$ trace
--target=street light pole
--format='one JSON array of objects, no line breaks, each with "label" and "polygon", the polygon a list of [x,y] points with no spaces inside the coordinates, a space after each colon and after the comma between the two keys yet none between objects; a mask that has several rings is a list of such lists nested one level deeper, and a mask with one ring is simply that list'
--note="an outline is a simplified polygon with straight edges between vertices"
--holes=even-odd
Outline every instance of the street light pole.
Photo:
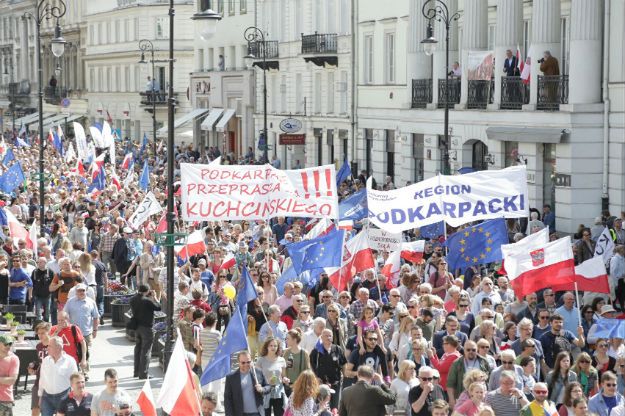
[{"label": "street light pole", "polygon": [[54,37],[51,42],[51,48],[53,55],[57,58],[62,57],[66,42],[61,35],[61,29],[59,23],[59,19],[65,15],[66,10],[66,6],[63,0],[58,0],[58,5],[50,0],[39,0],[34,13],[28,12],[24,13],[23,18],[31,18],[35,20],[36,26],[36,48],[38,68],[37,78],[38,80],[38,103],[39,135],[39,171],[37,175],[39,183],[40,236],[45,237],[44,219],[45,213],[45,184],[44,161],[44,143],[45,145],[43,126],[43,71],[41,57],[41,25],[45,19],[56,18],[56,23]]},{"label": "street light pole", "polygon": [[[425,2],[422,8],[422,14],[428,21],[426,38],[420,42],[424,45],[424,52],[430,56],[434,53],[438,42],[433,35],[433,28],[432,23],[434,19],[445,24],[445,50],[446,54],[445,59],[445,75],[446,73],[445,94],[444,121],[444,154],[443,156],[444,168],[447,169],[449,162],[449,122],[450,88],[449,63],[449,35],[452,22],[458,20],[460,16],[459,11],[451,14],[445,2],[441,0],[431,0]],[[441,172],[448,175],[451,172]]]},{"label": "street light pole", "polygon": [[263,69],[263,134],[265,143],[263,149],[263,156],[265,163],[269,163],[268,156],[268,139],[267,116],[267,82],[266,75],[267,65],[266,61],[267,53],[267,46],[264,33],[261,29],[255,26],[251,26],[246,29],[244,33],[244,37],[248,43],[248,54],[247,58],[256,58],[251,52],[250,44],[255,43],[257,53],[262,53]]},{"label": "street light pole", "polygon": [[152,80],[151,85],[152,116],[153,132],[153,154],[156,158],[156,107],[155,84],[155,65],[154,48],[153,44],[150,40],[146,39],[139,40],[139,48],[141,52],[141,59],[138,63],[143,64],[148,63],[145,59],[145,53],[146,51],[151,53]]}]

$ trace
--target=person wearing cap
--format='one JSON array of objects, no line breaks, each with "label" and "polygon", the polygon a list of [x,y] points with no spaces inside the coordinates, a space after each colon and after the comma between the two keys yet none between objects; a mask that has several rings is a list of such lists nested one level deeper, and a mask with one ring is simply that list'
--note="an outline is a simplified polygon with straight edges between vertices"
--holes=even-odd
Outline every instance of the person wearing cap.
[{"label": "person wearing cap", "polygon": [[14,402],[13,390],[13,386],[17,380],[20,364],[19,358],[10,350],[13,343],[13,339],[11,336],[2,334],[0,337],[0,414],[5,415],[11,415],[11,408]]},{"label": "person wearing cap", "polygon": [[208,288],[210,289],[214,283],[215,277],[212,271],[207,268],[207,260],[205,259],[200,259],[198,262],[198,267],[201,281],[205,283]]},{"label": "person wearing cap", "polygon": [[[87,348],[90,348],[93,340],[97,335],[99,323],[99,314],[95,301],[91,298],[87,296],[87,287],[83,282],[74,287],[76,295],[68,300],[65,306],[64,310],[67,314],[71,323],[77,325],[80,329],[83,335]],[[88,362],[83,369],[86,377],[89,371]]]},{"label": "person wearing cap", "polygon": [[81,373],[75,372],[70,377],[71,389],[67,397],[61,400],[58,406],[56,416],[90,416],[93,397],[94,396],[85,389],[85,378]]},{"label": "person wearing cap", "polygon": [[48,348],[48,356],[43,359],[40,370],[39,384],[38,391],[40,399],[41,416],[52,416],[56,411],[60,403],[67,395],[70,389],[70,378],[72,374],[78,371],[76,361],[64,351],[63,346],[64,342],[62,338],[58,336],[52,336],[49,341]]},{"label": "person wearing cap", "polygon": [[[617,318],[618,313],[612,305],[606,304],[601,307],[601,314],[600,312],[602,318]],[[589,346],[594,346],[597,342],[599,338],[595,334],[598,329],[597,323],[594,323],[590,328],[588,332],[587,338],[587,342]]]}]

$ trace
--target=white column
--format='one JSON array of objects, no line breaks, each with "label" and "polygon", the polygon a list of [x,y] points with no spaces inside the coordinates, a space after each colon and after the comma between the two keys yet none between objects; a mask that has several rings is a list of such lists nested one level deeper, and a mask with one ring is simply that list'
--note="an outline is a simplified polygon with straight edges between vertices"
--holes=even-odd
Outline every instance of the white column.
[{"label": "white column", "polygon": [[21,30],[20,43],[20,47],[21,51],[20,56],[19,69],[15,75],[14,80],[15,81],[26,79],[28,78],[27,74],[29,69],[28,65],[29,65],[28,59],[29,55],[28,40],[28,24],[29,20],[20,18],[18,26],[22,26],[17,30]]},{"label": "white column", "polygon": [[488,0],[473,0],[465,2],[463,33],[462,56],[461,68],[462,70],[461,96],[460,108],[466,108],[468,96],[468,86],[467,71],[468,51],[473,50],[485,50],[488,45]]},{"label": "white column", "polygon": [[541,0],[533,3],[532,18],[532,43],[531,48],[528,54],[531,58],[530,102],[526,109],[536,109],[538,87],[537,76],[542,73],[539,70],[540,65],[537,61],[543,57],[543,52],[549,50],[552,56],[559,58],[560,40],[560,23],[561,13],[560,0]]},{"label": "white column", "polygon": [[[446,29],[445,24],[434,19],[433,21],[434,31],[434,36],[438,41],[436,50],[432,57],[432,71],[433,93],[432,107],[436,108],[438,101],[438,79],[446,79],[446,74],[450,69],[454,61],[458,60],[457,56],[458,44],[458,25],[457,20],[451,21],[449,36],[449,68],[445,68],[446,56],[446,43],[445,45]],[[458,10],[458,0],[447,0],[446,3],[450,15],[455,14]],[[429,7],[435,7],[436,3],[432,2]]]},{"label": "white column", "polygon": [[570,57],[571,61],[569,75],[569,104],[596,103],[601,102],[602,47],[602,26],[603,0],[571,0],[571,26]]},{"label": "white column", "polygon": [[517,0],[499,0],[497,4],[497,19],[495,33],[495,84],[494,107],[498,109],[501,102],[501,79],[503,75],[503,65],[506,50],[510,49],[515,56],[516,50],[522,39],[523,19],[523,3]]}]

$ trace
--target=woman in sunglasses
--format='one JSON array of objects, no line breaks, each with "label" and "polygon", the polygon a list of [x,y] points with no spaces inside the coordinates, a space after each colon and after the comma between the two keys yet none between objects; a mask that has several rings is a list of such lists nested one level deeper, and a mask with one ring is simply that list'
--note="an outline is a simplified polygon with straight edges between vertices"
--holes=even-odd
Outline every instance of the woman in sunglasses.
[{"label": "woman in sunglasses", "polygon": [[592,366],[592,361],[591,357],[588,353],[584,352],[577,357],[574,367],[573,365],[572,371],[576,373],[578,379],[583,389],[584,396],[589,397],[593,395],[598,391],[599,385],[598,386],[599,375],[597,369]]}]

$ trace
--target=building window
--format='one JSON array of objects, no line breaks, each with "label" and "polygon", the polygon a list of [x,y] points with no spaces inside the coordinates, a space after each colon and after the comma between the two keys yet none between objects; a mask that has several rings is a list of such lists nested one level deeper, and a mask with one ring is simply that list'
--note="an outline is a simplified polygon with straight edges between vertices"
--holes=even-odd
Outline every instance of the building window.
[{"label": "building window", "polygon": [[413,180],[416,183],[424,180],[424,134],[412,134],[412,156],[414,161]]},{"label": "building window", "polygon": [[235,0],[228,0],[228,11],[229,15],[234,15],[235,13]]},{"label": "building window", "polygon": [[156,33],[155,35],[157,39],[167,39],[169,36],[169,17],[160,17],[156,18]]},{"label": "building window", "polygon": [[320,114],[321,112],[321,97],[322,83],[321,76],[322,76],[321,72],[316,72],[315,75],[314,92],[315,90],[314,109],[314,113],[316,114]]},{"label": "building window", "polygon": [[240,14],[246,14],[247,12],[247,0],[239,0],[240,8]]},{"label": "building window", "polygon": [[488,26],[488,40],[487,38],[488,45],[488,50],[493,51],[494,51],[495,45],[495,30],[496,26],[493,24],[489,25]]},{"label": "building window", "polygon": [[374,61],[373,52],[373,34],[368,34],[364,36],[364,83],[369,84],[373,83],[373,65]]},{"label": "building window", "polygon": [[124,90],[127,92],[131,91],[130,78],[130,68],[131,67],[128,66],[124,67]]},{"label": "building window", "polygon": [[385,83],[390,84],[395,83],[395,32],[389,32],[385,34],[384,42],[385,48]]},{"label": "building window", "polygon": [[222,15],[223,15],[224,11],[224,0],[217,0],[217,12]]},{"label": "building window", "polygon": [[505,145],[504,166],[505,167],[515,166],[520,164],[518,149],[518,142],[514,141],[504,141]]},{"label": "building window", "polygon": [[96,85],[95,70],[94,68],[90,68],[89,73],[89,86],[90,92],[92,92],[96,91]]},{"label": "building window", "polygon": [[385,130],[386,152],[387,157],[386,164],[386,175],[391,177],[394,181],[395,150],[395,130]]},{"label": "building window", "polygon": [[371,176],[372,172],[372,163],[373,141],[373,129],[364,129],[365,143],[365,162],[367,174],[367,177]]},{"label": "building window", "polygon": [[569,68],[570,35],[569,18],[565,17],[561,19],[561,30],[560,59],[560,69],[562,75],[567,75]]},{"label": "building window", "polygon": [[524,60],[526,58],[528,54],[528,50],[531,43],[531,21],[527,20],[524,20],[523,25],[523,47],[522,56]]},{"label": "building window", "polygon": [[328,72],[327,77],[327,113],[331,114],[334,113],[335,85],[335,79],[334,72]]},{"label": "building window", "polygon": [[340,97],[340,108],[339,110],[340,114],[347,114],[348,110],[347,105],[348,79],[348,75],[347,71],[341,71],[341,80],[339,84],[337,89],[339,93]]},{"label": "building window", "polygon": [[302,75],[300,72],[296,73],[295,96],[296,104],[295,102],[296,114],[302,114],[303,112],[303,108],[302,85]]},{"label": "building window", "polygon": [[212,8],[211,6],[212,0],[199,0],[198,2],[199,10],[197,11],[202,12]]}]

